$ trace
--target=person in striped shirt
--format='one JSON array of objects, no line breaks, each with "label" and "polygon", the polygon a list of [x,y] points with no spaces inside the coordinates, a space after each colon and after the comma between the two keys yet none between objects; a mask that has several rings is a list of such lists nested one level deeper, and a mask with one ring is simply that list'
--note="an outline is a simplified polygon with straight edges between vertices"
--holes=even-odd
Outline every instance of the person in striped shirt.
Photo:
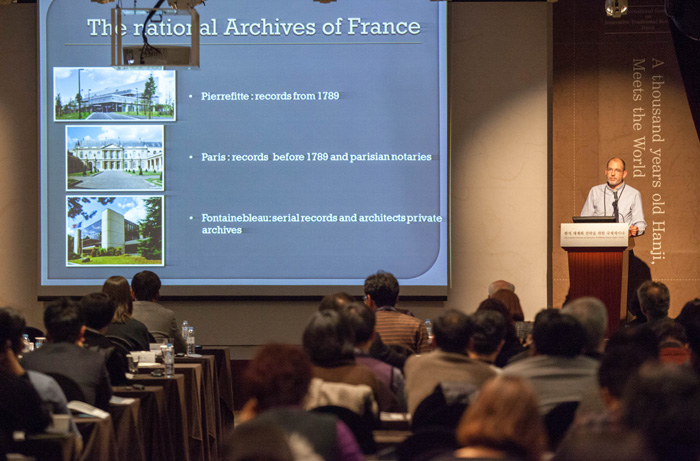
[{"label": "person in striped shirt", "polygon": [[367,277],[364,284],[365,304],[376,313],[376,331],[380,333],[383,341],[394,348],[405,350],[407,355],[425,353],[430,351],[430,345],[426,328],[421,320],[413,316],[404,313],[396,308],[399,292],[399,283],[392,273],[380,271]]}]

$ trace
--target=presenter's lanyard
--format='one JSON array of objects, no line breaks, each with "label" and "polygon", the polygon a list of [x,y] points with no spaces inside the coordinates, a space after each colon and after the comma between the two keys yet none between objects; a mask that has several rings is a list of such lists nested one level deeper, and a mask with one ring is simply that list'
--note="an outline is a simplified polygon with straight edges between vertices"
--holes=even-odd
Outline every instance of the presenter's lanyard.
[{"label": "presenter's lanyard", "polygon": [[[624,182],[623,187],[620,191],[619,195],[612,201],[616,202],[619,202],[626,186],[626,182],[625,184]],[[613,194],[613,196],[615,195],[615,191],[611,188],[610,188],[609,184],[606,184],[606,189],[610,189]],[[606,202],[604,197],[604,216],[607,216],[606,207]],[[618,210],[617,214],[619,217],[619,207],[620,206],[616,207]],[[616,217],[616,219],[620,219],[617,216]]]}]

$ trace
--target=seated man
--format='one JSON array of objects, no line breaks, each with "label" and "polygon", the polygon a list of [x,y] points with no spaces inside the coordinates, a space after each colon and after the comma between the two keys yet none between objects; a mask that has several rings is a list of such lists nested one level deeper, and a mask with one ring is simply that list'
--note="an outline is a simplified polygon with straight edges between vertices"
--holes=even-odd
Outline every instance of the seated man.
[{"label": "seated man", "polygon": [[500,374],[502,370],[494,365],[496,359],[505,343],[505,338],[507,325],[506,320],[499,312],[488,310],[483,310],[476,312],[470,316],[472,324],[472,335],[469,343],[468,354],[470,358],[481,361],[490,365]]},{"label": "seated man", "polygon": [[594,297],[581,297],[566,304],[562,309],[561,313],[573,316],[583,327],[586,333],[586,344],[584,347],[584,354],[591,358],[598,359],[602,358],[605,347],[605,334],[608,323],[607,311],[605,305],[598,299]]},{"label": "seated man", "polygon": [[123,352],[114,345],[105,335],[117,307],[116,302],[104,293],[92,293],[83,297],[80,302],[80,308],[85,324],[83,347],[99,351],[105,356],[105,362],[112,386],[118,386],[127,384],[126,374],[128,370],[127,359]]},{"label": "seated man", "polygon": [[504,375],[514,375],[530,379],[538,396],[540,412],[544,415],[558,404],[566,402],[580,402],[584,394],[597,387],[596,375],[599,364],[597,360],[582,355],[586,342],[586,332],[574,317],[562,313],[556,309],[545,309],[537,314],[534,325],[532,351],[534,355],[517,361],[505,367],[503,371]]},{"label": "seated man", "polygon": [[84,394],[86,403],[107,411],[112,390],[105,364],[105,358],[101,353],[81,348],[85,328],[79,307],[69,299],[63,298],[50,303],[44,313],[44,322],[47,332],[48,343],[41,348],[24,356],[20,362],[25,369],[38,371],[48,374],[56,374],[66,376],[76,382]]},{"label": "seated man", "polygon": [[410,353],[421,353],[428,352],[430,347],[426,328],[420,319],[405,314],[396,309],[399,291],[399,285],[397,279],[390,273],[380,271],[366,278],[364,285],[365,304],[376,313],[376,330],[380,333],[383,340],[387,345],[401,347]]},{"label": "seated man", "polygon": [[133,278],[131,284],[132,295],[134,299],[133,306],[133,318],[145,324],[150,332],[159,332],[165,334],[172,339],[174,348],[176,353],[185,353],[187,347],[182,336],[182,332],[176,320],[174,312],[157,303],[161,286],[161,282],[157,274],[148,270],[137,273]]},{"label": "seated man", "polygon": [[664,283],[647,280],[640,285],[637,291],[637,295],[642,312],[647,319],[647,323],[652,324],[658,323],[669,320],[668,314],[670,303],[670,295],[668,287]]},{"label": "seated man", "polygon": [[697,435],[700,431],[700,414],[697,410],[700,405],[700,377],[688,368],[670,364],[647,363],[640,368],[638,374],[632,378],[622,395],[621,410],[621,422],[624,427],[641,432],[657,460],[668,461],[694,461],[700,459],[700,439]]},{"label": "seated man", "polygon": [[[0,370],[13,374],[29,381],[41,398],[44,408],[51,414],[72,415],[67,406],[67,400],[61,388],[53,378],[37,371],[23,369],[19,362],[18,355],[22,348],[22,335],[26,326],[26,321],[18,312],[11,308],[0,308],[0,343],[6,345],[8,349],[4,352],[0,361]],[[71,429],[76,438],[78,451],[82,448],[82,437],[73,419],[69,418]]]},{"label": "seated man", "polygon": [[16,334],[24,329],[23,320],[12,309],[0,309],[0,459],[4,459],[12,443],[12,436],[14,431],[24,431],[30,433],[41,432],[48,426],[51,420],[48,412],[36,390],[30,382],[28,376],[19,364],[17,357],[20,347],[20,341]]},{"label": "seated man", "polygon": [[420,402],[428,396],[439,383],[456,381],[470,383],[480,387],[484,383],[498,374],[489,364],[468,357],[468,348],[472,333],[472,324],[468,316],[462,312],[450,308],[435,320],[433,328],[434,332],[434,339],[437,350],[418,356],[412,356],[407,360],[405,368],[407,405],[409,413],[414,413]]}]

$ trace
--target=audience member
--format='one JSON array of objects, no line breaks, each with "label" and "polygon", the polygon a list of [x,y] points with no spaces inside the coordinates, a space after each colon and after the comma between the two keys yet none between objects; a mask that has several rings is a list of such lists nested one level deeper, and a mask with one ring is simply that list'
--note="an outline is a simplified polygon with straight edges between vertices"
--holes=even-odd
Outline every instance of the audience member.
[{"label": "audience member", "polygon": [[383,340],[387,345],[403,347],[411,353],[424,353],[429,351],[430,347],[426,327],[419,319],[405,314],[396,309],[399,292],[399,285],[397,279],[390,273],[380,271],[375,274],[368,276],[364,283],[365,303],[371,309],[376,312],[376,330],[380,333]]},{"label": "audience member", "polygon": [[497,459],[515,459],[531,461],[540,461],[547,448],[547,439],[542,420],[538,412],[537,394],[527,380],[511,376],[499,376],[484,384],[476,400],[469,405],[456,431],[458,441],[463,447],[454,454],[460,458]]},{"label": "audience member", "polygon": [[451,308],[435,319],[433,328],[434,334],[434,339],[437,350],[422,355],[408,357],[405,368],[407,405],[410,413],[414,413],[421,401],[431,394],[436,386],[442,382],[462,381],[480,386],[489,379],[497,375],[491,366],[479,360],[472,359],[468,355],[468,350],[473,328],[472,323],[467,315]]},{"label": "audience member", "polygon": [[586,343],[584,347],[584,354],[593,358],[600,359],[602,355],[605,345],[605,333],[607,328],[608,322],[607,310],[604,304],[598,299],[594,297],[582,297],[568,303],[563,307],[561,312],[575,318],[583,327],[586,333]]},{"label": "audience member", "polygon": [[624,426],[642,433],[653,453],[659,461],[697,461],[700,457],[700,410],[700,378],[687,368],[669,364],[645,364],[625,389],[622,400],[621,419]]},{"label": "audience member", "polygon": [[700,298],[694,298],[696,299],[687,302],[682,309],[679,315],[676,317],[675,321],[680,324],[685,328],[686,324],[690,323],[693,319],[700,318]]},{"label": "audience member", "polygon": [[511,318],[515,321],[524,321],[524,316],[519,298],[513,291],[505,289],[499,289],[489,297],[489,298],[501,301],[507,309]]},{"label": "audience member", "polygon": [[[375,335],[369,350],[369,355],[376,359],[384,362],[402,371],[406,360],[406,356],[397,352],[386,345],[383,341],[380,334],[375,330]],[[351,295],[344,292],[339,292],[333,294],[327,295],[323,298],[319,306],[319,311],[330,310],[340,311],[341,308],[356,301]],[[375,326],[376,324],[376,316],[375,318]]]},{"label": "audience member", "polygon": [[648,280],[641,284],[637,291],[637,296],[639,300],[642,313],[647,317],[647,323],[655,323],[669,319],[668,314],[670,303],[670,294],[666,285],[660,282]]},{"label": "audience member", "polygon": [[599,387],[595,389],[590,389],[584,394],[577,411],[576,428],[593,428],[601,431],[618,429],[620,406],[623,391],[630,379],[634,377],[642,365],[649,361],[657,361],[659,357],[659,347],[657,338],[649,329],[642,326],[621,329],[614,333],[609,340],[597,373]]},{"label": "audience member", "polygon": [[254,419],[243,424],[238,425],[224,441],[222,445],[221,458],[228,461],[296,461],[286,434],[278,424],[272,421],[259,421]]},{"label": "audience member", "polygon": [[138,273],[132,278],[131,287],[134,300],[133,305],[133,318],[143,323],[151,333],[159,332],[172,342],[176,353],[185,353],[187,348],[186,344],[182,336],[182,332],[173,311],[164,307],[158,303],[161,285],[161,281],[157,274],[151,271],[146,270]]},{"label": "audience member", "polygon": [[116,310],[116,302],[105,293],[92,293],[83,297],[79,303],[85,326],[83,346],[88,349],[100,351],[105,357],[105,362],[112,386],[118,386],[127,384],[126,374],[128,370],[127,359],[123,352],[114,345],[105,335]]},{"label": "audience member", "polygon": [[505,342],[505,337],[507,325],[506,319],[499,313],[495,311],[485,310],[481,310],[471,315],[472,330],[468,350],[468,354],[470,358],[481,361],[490,365],[496,372],[500,373],[501,369],[494,366],[494,362]]},{"label": "audience member", "polygon": [[[10,308],[1,308],[0,313],[0,459],[5,459],[5,455],[12,445],[14,431],[24,431],[28,433],[35,433],[43,431],[51,421],[48,410],[24,369],[20,366],[17,356],[21,350],[20,336],[25,326],[24,320],[17,312]],[[51,380],[57,388],[55,381]],[[58,388],[58,393],[62,394]]]},{"label": "audience member", "polygon": [[497,280],[490,283],[488,287],[488,298],[491,298],[496,291],[503,289],[513,292],[515,292],[515,286],[511,283],[507,281],[503,280]]},{"label": "audience member", "polygon": [[546,309],[537,314],[533,330],[533,344],[532,349],[534,356],[528,357],[504,367],[504,374],[519,376],[530,379],[538,396],[540,412],[544,414],[550,411],[558,404],[566,402],[579,402],[586,391],[596,387],[595,378],[599,363],[594,359],[581,355],[586,343],[586,334],[584,329],[574,317],[563,314],[558,309]]},{"label": "audience member", "polygon": [[665,321],[651,323],[649,327],[656,336],[659,342],[659,350],[660,348],[659,360],[663,363],[671,363],[679,365],[687,363],[690,358],[690,351],[686,344],[688,343],[684,328],[680,323],[669,319]]},{"label": "audience member", "polygon": [[690,360],[689,362],[693,370],[700,376],[700,316],[696,316],[689,313],[683,319],[683,324],[688,343],[688,347],[690,351]]},{"label": "audience member", "polygon": [[379,406],[380,411],[396,411],[400,407],[394,395],[370,369],[356,361],[353,346],[354,338],[349,326],[340,313],[329,310],[314,313],[307,325],[303,334],[303,347],[313,363],[313,375],[325,381],[350,384],[363,384],[372,388],[376,400]]},{"label": "audience member", "polygon": [[522,344],[517,334],[515,324],[506,307],[501,301],[489,298],[480,303],[476,311],[490,310],[500,313],[506,321],[506,331],[505,342],[494,363],[497,367],[502,368],[506,366],[510,360],[519,354],[526,352],[526,348]]},{"label": "audience member", "polygon": [[44,322],[47,333],[48,343],[39,349],[24,355],[20,363],[26,370],[33,370],[48,374],[54,374],[66,376],[76,382],[82,391],[87,403],[107,411],[112,391],[105,365],[105,358],[101,353],[85,349],[81,347],[85,326],[78,306],[65,297],[49,303],[44,313]]},{"label": "audience member", "polygon": [[652,454],[641,434],[637,432],[623,429],[612,431],[601,431],[590,428],[585,428],[571,433],[562,443],[551,461],[657,461],[656,457]]},{"label": "audience member", "polygon": [[319,311],[329,310],[340,311],[343,307],[356,301],[354,297],[349,294],[345,292],[335,292],[337,293],[330,294],[323,297],[320,303],[319,307]]},{"label": "audience member", "polygon": [[39,395],[45,407],[51,415],[68,415],[70,419],[70,427],[77,440],[77,451],[80,452],[82,445],[82,437],[75,423],[67,406],[67,400],[61,388],[54,378],[34,370],[24,370],[19,362],[18,357],[22,349],[22,335],[26,325],[26,321],[18,312],[11,308],[0,308],[0,344],[9,341],[12,353],[8,352],[0,362],[0,368],[21,377],[26,376]]},{"label": "audience member", "polygon": [[130,287],[127,280],[121,276],[111,276],[105,282],[102,288],[102,292],[107,294],[116,302],[117,306],[113,319],[106,332],[107,336],[115,336],[124,339],[129,345],[129,350],[134,351],[140,351],[149,350],[149,342],[151,342],[151,337],[146,326],[141,322],[133,318],[133,300]]},{"label": "audience member", "polygon": [[354,337],[354,348],[355,358],[357,362],[369,368],[384,384],[393,393],[398,404],[398,411],[405,411],[405,397],[404,393],[405,381],[403,374],[399,369],[384,362],[371,357],[370,352],[376,333],[375,328],[376,322],[375,313],[365,305],[356,301],[345,306],[340,313],[347,322]]},{"label": "audience member", "polygon": [[[245,424],[254,418],[257,422],[275,424],[286,432],[289,437],[301,442],[306,441],[305,446],[314,450],[306,456],[314,455],[324,459],[361,460],[363,456],[352,433],[344,423],[329,415],[303,411],[300,406],[306,394],[313,375],[312,365],[302,349],[291,345],[269,344],[259,349],[249,364],[243,377],[250,397],[241,411],[240,420]],[[301,459],[302,453],[295,453],[295,459]],[[302,443],[289,445],[294,452],[294,448]]]},{"label": "audience member", "polygon": [[524,315],[519,298],[513,291],[506,289],[499,289],[490,296],[488,297],[502,302],[508,311],[510,316],[514,323],[517,337],[521,343],[525,343],[528,337],[532,333],[533,322],[526,322],[524,319]]}]

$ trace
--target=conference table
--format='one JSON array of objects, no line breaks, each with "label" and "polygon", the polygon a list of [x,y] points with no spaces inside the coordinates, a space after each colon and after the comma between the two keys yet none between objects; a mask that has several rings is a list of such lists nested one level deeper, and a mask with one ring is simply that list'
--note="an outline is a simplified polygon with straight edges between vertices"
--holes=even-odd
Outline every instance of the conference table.
[{"label": "conference table", "polygon": [[[157,369],[162,371],[163,365],[158,364],[145,367],[139,366],[139,372],[131,382],[147,386],[163,386],[167,402],[166,407],[176,414],[170,418],[169,431],[177,449],[176,454],[185,454],[177,458],[195,461],[208,461],[218,459],[218,443],[224,432],[223,414],[220,402],[219,375],[225,375],[226,371],[217,372],[217,361],[214,355],[200,355],[202,356],[176,357],[174,367],[176,375],[172,378],[161,376],[152,376],[150,372]],[[178,379],[182,380],[182,384],[173,385],[172,382]],[[230,378],[230,368],[228,367],[228,377]]]},{"label": "conference table", "polygon": [[[177,459],[189,461],[187,445],[187,439],[182,432],[185,424],[177,389],[181,384],[184,388],[184,377],[179,374],[170,379],[172,384],[164,385],[157,384],[151,385],[143,384],[150,375],[136,375],[133,382],[144,385],[142,389],[137,389],[132,386],[122,386],[114,388],[114,395],[124,398],[138,399],[140,403],[138,428],[145,448],[145,459],[149,461],[163,461]],[[178,395],[177,400],[172,394]]]},{"label": "conference table", "polygon": [[[200,356],[176,357],[174,377],[156,376],[164,368],[162,364],[153,364],[139,367],[139,373],[132,376],[127,386],[115,386],[108,416],[103,418],[87,415],[75,415],[74,418],[83,437],[83,449],[78,460],[98,460],[161,461],[172,460],[195,461],[211,461],[219,458],[218,444],[223,438],[225,431],[233,422],[233,397],[229,349],[224,347],[206,348],[207,353]],[[27,451],[38,450],[46,454],[54,453],[47,458],[64,461],[75,460],[76,447],[70,434],[45,434],[31,437],[23,446]]]},{"label": "conference table", "polygon": [[[230,347],[226,346],[204,346],[201,350],[202,356],[209,355],[214,355],[216,379],[218,383],[219,393],[219,401],[221,420],[221,429],[231,427],[234,423],[234,403],[233,382],[231,368],[231,362]],[[219,434],[220,439],[223,434]]]}]

